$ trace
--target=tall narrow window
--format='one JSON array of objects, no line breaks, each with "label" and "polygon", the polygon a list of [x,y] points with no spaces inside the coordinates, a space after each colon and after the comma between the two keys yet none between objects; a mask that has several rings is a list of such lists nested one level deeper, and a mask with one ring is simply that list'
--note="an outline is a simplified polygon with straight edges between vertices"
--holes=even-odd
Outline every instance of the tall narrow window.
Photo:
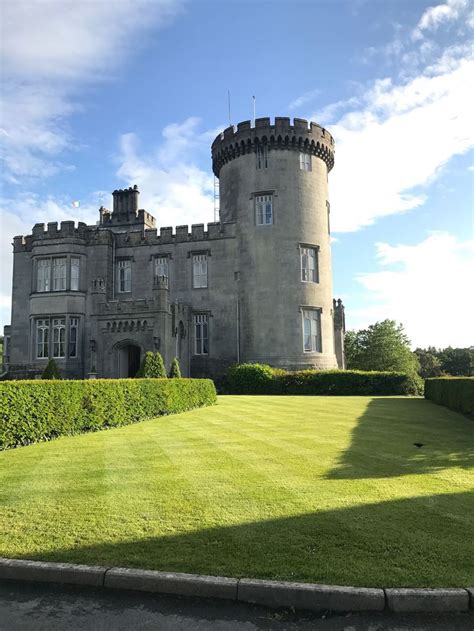
[{"label": "tall narrow window", "polygon": [[321,335],[321,314],[320,310],[314,309],[309,310],[303,310],[303,344],[305,352],[322,352]]},{"label": "tall narrow window", "polygon": [[131,259],[118,260],[118,280],[117,278],[118,292],[121,293],[126,293],[131,292]]},{"label": "tall narrow window", "polygon": [[328,235],[331,231],[330,228],[330,205],[329,201],[326,201],[327,213]]},{"label": "tall narrow window", "polygon": [[43,292],[50,291],[50,281],[51,263],[51,259],[40,259],[37,263],[37,292]]},{"label": "tall narrow window", "polygon": [[203,288],[207,287],[208,283],[208,273],[207,254],[197,254],[193,256],[193,288]]},{"label": "tall narrow window", "polygon": [[155,276],[159,277],[163,277],[168,279],[169,275],[168,261],[168,257],[156,257],[155,260]]},{"label": "tall narrow window", "polygon": [[52,324],[53,334],[53,358],[65,358],[65,339],[66,335],[65,318],[53,318]]},{"label": "tall narrow window", "polygon": [[318,269],[317,252],[316,248],[306,247],[301,247],[301,280],[304,282],[312,282],[317,283],[319,279],[318,278]]},{"label": "tall narrow window", "polygon": [[268,144],[259,144],[257,146],[257,150],[256,157],[257,155],[256,168],[261,169],[268,168]]},{"label": "tall narrow window", "polygon": [[53,291],[63,291],[66,289],[67,267],[67,258],[54,258],[53,261]]},{"label": "tall narrow window", "polygon": [[204,314],[198,314],[194,316],[195,349],[195,355],[203,355],[208,354],[208,315]]},{"label": "tall narrow window", "polygon": [[71,257],[71,276],[70,287],[72,291],[79,291],[80,267],[80,259],[77,257]]},{"label": "tall narrow window", "polygon": [[273,214],[272,199],[272,195],[260,195],[255,197],[256,221],[256,225],[269,225],[273,223]]},{"label": "tall narrow window", "polygon": [[300,169],[306,171],[311,171],[312,169],[311,157],[310,153],[300,152]]},{"label": "tall narrow window", "polygon": [[48,358],[49,354],[49,319],[38,319],[36,322],[36,357],[39,359]]},{"label": "tall narrow window", "polygon": [[68,352],[68,356],[72,358],[76,358],[78,354],[78,333],[79,319],[76,317],[71,317],[69,320],[69,329]]}]

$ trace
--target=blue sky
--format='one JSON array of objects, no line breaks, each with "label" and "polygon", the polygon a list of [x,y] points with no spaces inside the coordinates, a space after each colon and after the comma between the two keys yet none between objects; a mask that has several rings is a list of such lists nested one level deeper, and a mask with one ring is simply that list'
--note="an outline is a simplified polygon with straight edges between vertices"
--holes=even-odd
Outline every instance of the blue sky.
[{"label": "blue sky", "polygon": [[[109,207],[111,190],[137,183],[141,191],[141,205],[153,213],[161,226],[213,221],[210,142],[228,123],[227,92],[231,93],[232,123],[252,118],[252,95],[256,96],[257,116],[293,116],[312,119],[325,125],[336,137],[336,163],[330,179],[333,243],[334,293],[345,301],[348,327],[359,328],[388,317],[403,323],[414,346],[474,344],[472,324],[473,227],[474,67],[472,46],[473,4],[467,0],[439,2],[390,0],[312,1],[97,0],[86,2],[19,0],[2,4],[3,80],[0,139],[2,144],[0,324],[10,322],[11,242],[13,235],[29,233],[34,222],[74,219],[95,223],[101,203]],[[70,206],[80,199],[79,210]]]}]

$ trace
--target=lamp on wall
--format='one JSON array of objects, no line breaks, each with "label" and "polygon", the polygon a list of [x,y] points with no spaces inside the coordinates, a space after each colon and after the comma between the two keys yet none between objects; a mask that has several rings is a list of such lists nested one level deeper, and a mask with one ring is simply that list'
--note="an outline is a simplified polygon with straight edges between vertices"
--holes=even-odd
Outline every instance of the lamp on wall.
[{"label": "lamp on wall", "polygon": [[153,338],[153,342],[155,350],[159,350],[161,341],[159,336],[154,336]]}]

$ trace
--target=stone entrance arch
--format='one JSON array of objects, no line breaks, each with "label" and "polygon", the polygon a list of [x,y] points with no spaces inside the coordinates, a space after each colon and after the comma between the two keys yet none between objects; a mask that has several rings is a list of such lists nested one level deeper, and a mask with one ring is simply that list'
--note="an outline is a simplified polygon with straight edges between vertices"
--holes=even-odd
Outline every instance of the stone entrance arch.
[{"label": "stone entrance arch", "polygon": [[142,350],[139,344],[131,340],[124,340],[115,345],[114,350],[116,357],[116,376],[120,378],[128,378],[135,377],[140,367],[142,355]]}]

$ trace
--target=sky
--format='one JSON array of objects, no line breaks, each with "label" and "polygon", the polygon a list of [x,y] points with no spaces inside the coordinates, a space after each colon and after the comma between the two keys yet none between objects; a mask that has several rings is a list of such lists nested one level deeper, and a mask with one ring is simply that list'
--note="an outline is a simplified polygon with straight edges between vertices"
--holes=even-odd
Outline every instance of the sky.
[{"label": "sky", "polygon": [[228,95],[230,90],[232,124],[252,118],[252,95],[256,97],[256,116],[287,116],[311,119],[327,127],[336,139],[336,164],[329,177],[331,207],[334,295],[344,300],[348,328],[359,329],[389,317],[403,324],[413,347],[474,345],[473,324],[474,233],[473,226],[474,186],[474,56],[473,52],[474,6],[470,0],[449,0],[440,3],[418,0],[95,0],[4,0],[0,8],[2,49],[0,214],[0,326],[10,323],[12,237],[30,233],[34,223],[74,219],[96,224],[100,204],[110,208],[112,190],[137,184],[141,192],[139,205],[154,214],[160,227],[214,221],[210,143],[229,124]]}]

